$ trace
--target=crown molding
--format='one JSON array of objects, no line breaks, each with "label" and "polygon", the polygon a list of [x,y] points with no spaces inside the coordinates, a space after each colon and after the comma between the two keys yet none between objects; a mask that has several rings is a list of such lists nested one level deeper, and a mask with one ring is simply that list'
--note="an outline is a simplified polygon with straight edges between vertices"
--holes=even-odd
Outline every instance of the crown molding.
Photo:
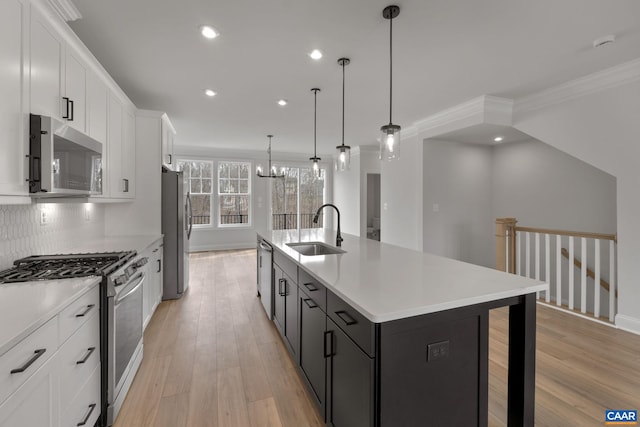
[{"label": "crown molding", "polygon": [[573,99],[640,80],[640,58],[576,79],[561,84],[521,98],[516,101],[515,108],[515,112],[518,113],[534,110],[569,101]]},{"label": "crown molding", "polygon": [[478,97],[441,111],[420,121],[415,122],[412,127],[415,134],[420,134],[421,137],[432,138],[444,133],[474,125],[485,123],[507,126],[512,124],[514,101],[510,99],[497,97],[489,95],[483,95]]},{"label": "crown molding", "polygon": [[77,20],[82,18],[82,16],[77,8],[71,0],[47,0],[51,6],[60,16],[64,21],[68,22]]}]

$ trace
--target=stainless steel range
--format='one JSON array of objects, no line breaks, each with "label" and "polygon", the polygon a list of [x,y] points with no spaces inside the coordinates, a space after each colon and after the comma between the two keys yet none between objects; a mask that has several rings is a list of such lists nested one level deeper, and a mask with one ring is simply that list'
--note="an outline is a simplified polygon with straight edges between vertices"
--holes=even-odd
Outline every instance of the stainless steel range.
[{"label": "stainless steel range", "polygon": [[94,275],[102,276],[101,291],[101,324],[102,408],[99,426],[111,426],[115,420],[132,381],[142,360],[143,350],[143,320],[142,315],[144,272],[140,269],[148,262],[147,258],[137,257],[135,251],[105,253],[32,256],[15,261],[13,268],[0,272],[0,283],[9,283],[39,280],[51,280]]}]

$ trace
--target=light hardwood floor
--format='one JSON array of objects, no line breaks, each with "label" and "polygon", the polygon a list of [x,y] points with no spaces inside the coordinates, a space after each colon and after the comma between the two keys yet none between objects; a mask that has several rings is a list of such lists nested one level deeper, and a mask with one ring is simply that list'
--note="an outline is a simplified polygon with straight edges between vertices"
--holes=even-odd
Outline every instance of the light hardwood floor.
[{"label": "light hardwood floor", "polygon": [[[144,359],[114,427],[135,427],[158,426],[182,427],[233,426],[241,427],[274,426],[289,427],[322,426],[322,422],[274,326],[266,317],[256,293],[255,250],[192,253],[190,289],[181,300],[162,302],[144,334]],[[640,337],[538,305],[536,396],[536,426],[603,426],[605,409],[640,409]],[[508,310],[501,309],[492,311],[490,337],[489,426],[506,426],[506,365]]]}]

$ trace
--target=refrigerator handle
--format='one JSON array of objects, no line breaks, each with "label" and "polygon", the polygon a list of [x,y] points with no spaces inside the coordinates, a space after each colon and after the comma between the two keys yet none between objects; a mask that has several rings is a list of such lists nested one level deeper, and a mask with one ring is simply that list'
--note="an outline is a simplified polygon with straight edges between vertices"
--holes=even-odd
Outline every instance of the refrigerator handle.
[{"label": "refrigerator handle", "polygon": [[193,225],[193,215],[191,197],[190,199],[190,194],[188,191],[186,198],[187,203],[186,206],[187,211],[188,221],[187,239],[190,239],[191,234]]}]

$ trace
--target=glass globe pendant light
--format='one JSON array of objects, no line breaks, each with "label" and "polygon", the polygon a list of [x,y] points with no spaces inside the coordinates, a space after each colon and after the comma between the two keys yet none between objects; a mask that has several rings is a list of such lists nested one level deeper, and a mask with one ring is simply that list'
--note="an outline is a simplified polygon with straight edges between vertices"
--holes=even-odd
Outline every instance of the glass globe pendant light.
[{"label": "glass globe pendant light", "polygon": [[308,159],[312,161],[312,173],[315,178],[320,178],[321,173],[319,165],[319,161],[322,159],[317,156],[316,146],[317,148],[317,93],[321,90],[318,88],[312,88],[311,91],[314,92],[314,156]]},{"label": "glass globe pendant light", "polygon": [[272,165],[271,158],[271,139],[274,135],[266,135],[269,139],[269,143],[267,153],[268,151],[268,174],[265,174],[262,165],[258,164],[256,168],[256,176],[263,178],[280,178],[284,177],[284,173],[278,174],[276,166]]},{"label": "glass globe pendant light", "polygon": [[392,123],[392,20],[398,16],[400,11],[399,7],[395,5],[385,7],[382,13],[384,18],[389,20],[390,24],[390,67],[390,82],[389,86],[390,90],[389,117],[389,124],[383,125],[380,129],[380,149],[379,156],[381,160],[389,160],[389,161],[398,159],[400,154],[400,138],[401,126]]},{"label": "glass globe pendant light", "polygon": [[349,64],[350,60],[347,58],[338,58],[338,63],[342,68],[342,138],[342,144],[336,147],[337,151],[337,155],[335,163],[335,170],[338,171],[350,170],[350,146],[344,144],[345,111],[345,66]]}]

